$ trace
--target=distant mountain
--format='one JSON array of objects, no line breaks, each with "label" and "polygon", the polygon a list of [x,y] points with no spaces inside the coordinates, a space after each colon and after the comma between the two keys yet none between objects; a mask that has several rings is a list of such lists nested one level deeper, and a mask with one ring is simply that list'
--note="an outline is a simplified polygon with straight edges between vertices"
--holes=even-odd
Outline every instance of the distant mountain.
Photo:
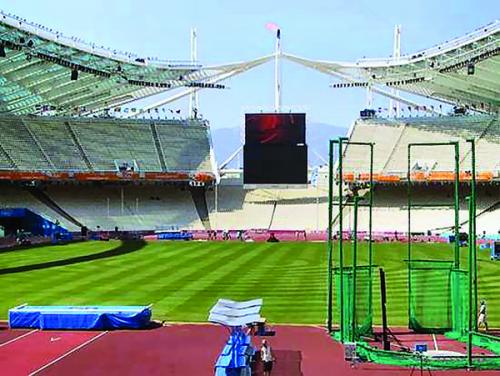
[{"label": "distant mountain", "polygon": [[[334,138],[341,136],[345,136],[347,132],[346,128],[334,126],[329,124],[321,123],[308,123],[306,130],[306,141],[308,145],[308,158],[310,166],[324,165],[328,158],[328,140]],[[212,129],[212,136],[216,157],[218,164],[222,163],[241,145],[240,136],[240,128],[239,127],[228,128]],[[233,167],[237,167],[237,158],[228,166]],[[240,164],[243,163],[242,153],[240,158]]]}]

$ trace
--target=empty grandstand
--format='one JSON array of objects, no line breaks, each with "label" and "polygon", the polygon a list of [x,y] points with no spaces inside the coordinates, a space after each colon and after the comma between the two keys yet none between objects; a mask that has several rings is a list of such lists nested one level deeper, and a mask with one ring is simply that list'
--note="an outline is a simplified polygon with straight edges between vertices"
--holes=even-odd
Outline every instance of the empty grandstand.
[{"label": "empty grandstand", "polygon": [[[403,118],[390,119],[376,118],[356,121],[350,137],[352,141],[368,140],[374,143],[375,154],[374,167],[375,172],[385,177],[392,176],[396,179],[406,177],[407,161],[407,144],[429,140],[436,142],[445,142],[458,141],[460,149],[460,164],[463,171],[470,171],[471,161],[470,146],[465,141],[472,138],[476,140],[476,154],[477,169],[482,180],[491,181],[500,177],[500,156],[498,152],[500,141],[500,120],[497,115],[474,115],[466,116],[459,115],[455,116]],[[432,179],[432,175],[436,176],[436,172],[452,172],[454,167],[454,157],[452,148],[444,146],[440,148],[433,148],[429,147],[418,151],[413,157],[415,170],[424,172],[427,179]],[[346,165],[355,173],[365,172],[367,166],[362,164],[366,159],[362,149],[354,147],[348,147],[346,151]]]},{"label": "empty grandstand", "polygon": [[54,174],[61,173],[129,173],[135,175],[150,173],[157,173],[159,178],[163,172],[167,178],[169,173],[182,173],[187,174],[206,173],[215,176],[214,165],[211,159],[209,129],[205,121],[193,120],[180,121],[172,120],[119,120],[111,118],[73,118],[0,116],[0,122],[2,159],[0,161],[0,167],[3,171],[22,172],[34,171]]}]

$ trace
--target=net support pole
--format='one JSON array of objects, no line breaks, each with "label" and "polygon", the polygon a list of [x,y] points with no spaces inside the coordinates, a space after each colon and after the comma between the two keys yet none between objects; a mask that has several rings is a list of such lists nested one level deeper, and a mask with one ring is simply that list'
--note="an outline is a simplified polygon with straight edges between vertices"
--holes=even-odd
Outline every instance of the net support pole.
[{"label": "net support pole", "polygon": [[[473,138],[466,141],[471,144],[471,187],[470,191],[472,204],[473,206],[472,210],[473,214],[472,219],[473,223],[472,230],[472,236],[470,235],[471,240],[473,243],[473,286],[474,294],[472,308],[470,308],[472,311],[473,317],[476,318],[478,313],[478,293],[477,278],[478,274],[477,265],[477,228],[476,224],[477,212],[477,203],[476,180],[476,156],[475,141]],[[474,331],[477,331],[477,322],[474,318],[473,323],[473,327]]]},{"label": "net support pole", "polygon": [[383,346],[384,350],[389,351],[390,349],[390,343],[388,340],[388,332],[387,317],[386,294],[386,286],[385,273],[383,268],[379,268],[380,278],[381,303],[382,325],[383,332],[382,333],[382,338]]},{"label": "net support pole", "polygon": [[352,260],[352,302],[351,300],[352,308],[352,318],[351,325],[352,323],[351,335],[351,342],[356,340],[357,325],[356,314],[356,306],[357,284],[357,258],[358,238],[357,236],[358,232],[358,205],[360,198],[359,196],[354,196],[354,207],[353,230],[353,237]]},{"label": "net support pole", "polygon": [[459,239],[460,235],[459,210],[459,182],[460,164],[459,157],[460,159],[459,150],[459,143],[454,141],[455,167],[454,192],[454,207],[455,227],[455,243],[454,252],[455,250],[454,259],[454,265],[455,269],[459,269],[460,265],[460,243]]},{"label": "net support pole", "polygon": [[475,242],[472,238],[473,226],[473,222],[472,218],[474,214],[474,207],[472,197],[468,196],[466,199],[468,208],[469,224],[468,259],[468,327],[467,350],[467,363],[468,367],[472,367],[472,343],[473,321],[473,314],[472,310],[473,302],[473,249],[475,246]]},{"label": "net support pole", "polygon": [[408,320],[411,316],[411,254],[411,210],[412,204],[411,193],[411,144],[408,145],[407,166],[407,251],[408,267],[407,274],[408,278],[407,282],[408,286]]},{"label": "net support pole", "polygon": [[329,170],[328,193],[328,230],[327,261],[328,265],[327,266],[328,279],[327,280],[328,285],[327,304],[327,324],[328,332],[332,332],[333,304],[332,270],[332,255],[333,251],[332,236],[333,206],[332,208],[333,196],[333,164],[334,142],[333,140],[329,140]]},{"label": "net support pole", "polygon": [[347,139],[343,137],[339,137],[338,142],[339,146],[338,151],[338,185],[339,189],[338,193],[339,197],[339,206],[338,204],[339,212],[338,216],[339,220],[339,237],[338,241],[339,259],[340,286],[340,329],[341,341],[343,344],[344,340],[345,331],[344,324],[344,318],[345,314],[344,309],[344,265],[343,242],[343,141]]},{"label": "net support pole", "polygon": [[374,144],[370,142],[370,179],[369,202],[369,219],[368,238],[369,244],[368,253],[368,263],[369,269],[368,273],[369,279],[369,296],[368,301],[369,313],[372,314],[372,304],[373,286],[372,277],[373,255],[372,227],[373,225],[372,217],[373,211],[372,209],[373,205],[373,201],[374,181],[373,176],[374,154]]}]

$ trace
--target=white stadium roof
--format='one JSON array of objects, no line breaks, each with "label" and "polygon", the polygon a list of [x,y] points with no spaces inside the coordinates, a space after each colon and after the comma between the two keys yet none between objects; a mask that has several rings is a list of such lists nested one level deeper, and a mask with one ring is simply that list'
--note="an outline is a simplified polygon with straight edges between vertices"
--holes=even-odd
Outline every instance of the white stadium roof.
[{"label": "white stadium roof", "polygon": [[375,92],[387,93],[383,87],[397,88],[402,91],[455,104],[463,105],[482,112],[498,112],[500,107],[500,21],[496,21],[467,35],[425,50],[397,58],[363,59],[353,62],[320,61],[308,59],[288,54],[282,55],[287,59],[338,78],[349,86],[371,86]]},{"label": "white stadium roof", "polygon": [[[481,112],[498,112],[500,108],[500,22],[496,21],[469,34],[423,51],[397,58],[363,59],[353,62],[319,61],[279,52],[249,61],[212,66],[204,66],[195,62],[171,61],[139,57],[133,54],[108,49],[70,37],[12,15],[0,11],[0,112],[18,114],[39,114],[49,108],[55,115],[89,114],[122,105],[178,88],[186,88],[181,92],[152,104],[129,116],[135,116],[148,109],[158,107],[201,89],[213,87],[217,83],[272,60],[277,56],[323,72],[340,80],[334,87],[370,86],[373,91],[390,97],[394,95],[387,88],[396,88],[401,91],[471,108]],[[409,101],[397,96],[399,102],[414,104]]]}]

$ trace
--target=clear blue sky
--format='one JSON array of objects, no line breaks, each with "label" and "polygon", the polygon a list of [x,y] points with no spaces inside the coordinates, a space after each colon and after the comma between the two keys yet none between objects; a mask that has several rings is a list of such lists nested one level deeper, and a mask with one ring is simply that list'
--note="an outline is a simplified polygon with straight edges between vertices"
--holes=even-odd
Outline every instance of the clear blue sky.
[{"label": "clear blue sky", "polygon": [[[69,35],[109,47],[167,59],[190,59],[190,27],[198,28],[198,59],[205,65],[253,59],[273,52],[274,44],[273,36],[265,27],[266,22],[274,22],[282,28],[283,51],[306,57],[329,60],[353,60],[363,57],[385,57],[391,55],[394,24],[402,24],[402,53],[411,53],[464,34],[488,23],[500,16],[500,2],[496,0],[448,0],[392,1],[286,0],[282,1],[264,0],[239,1],[235,0],[144,0],[140,1],[98,0],[71,1],[65,0],[0,0],[0,8]],[[362,89],[331,89],[332,78],[285,61],[283,67],[283,104],[307,111],[309,121],[322,122],[344,127],[349,126],[365,103],[365,95]],[[200,111],[216,128],[240,126],[246,109],[260,107],[271,108],[273,104],[273,64],[268,64],[228,81],[231,90],[202,92],[200,96]],[[175,106],[187,113],[187,100],[182,100]],[[377,99],[377,105],[387,106],[387,99]]]}]

